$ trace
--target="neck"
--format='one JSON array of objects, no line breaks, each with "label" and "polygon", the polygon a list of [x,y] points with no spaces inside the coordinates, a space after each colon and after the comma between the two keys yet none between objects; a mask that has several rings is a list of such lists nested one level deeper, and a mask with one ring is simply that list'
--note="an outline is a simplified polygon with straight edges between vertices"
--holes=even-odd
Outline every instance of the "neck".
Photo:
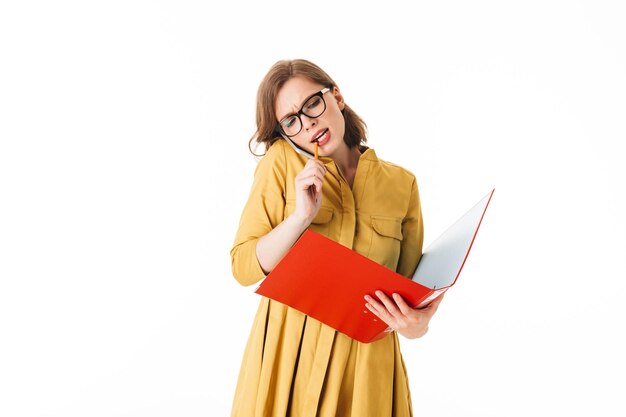
[{"label": "neck", "polygon": [[344,177],[351,183],[351,180],[354,176],[357,167],[361,153],[358,146],[350,148],[346,146],[340,149],[332,158]]}]

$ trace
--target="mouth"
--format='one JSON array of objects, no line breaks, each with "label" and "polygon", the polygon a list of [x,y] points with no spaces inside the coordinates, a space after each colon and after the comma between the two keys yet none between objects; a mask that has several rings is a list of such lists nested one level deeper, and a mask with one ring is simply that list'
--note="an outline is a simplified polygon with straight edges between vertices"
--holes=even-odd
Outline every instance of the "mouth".
[{"label": "mouth", "polygon": [[318,142],[318,146],[319,145],[323,144],[320,142],[325,142],[326,137],[325,137],[329,132],[328,127],[327,129],[323,129],[317,132],[316,133],[314,137],[312,138],[311,143]]}]

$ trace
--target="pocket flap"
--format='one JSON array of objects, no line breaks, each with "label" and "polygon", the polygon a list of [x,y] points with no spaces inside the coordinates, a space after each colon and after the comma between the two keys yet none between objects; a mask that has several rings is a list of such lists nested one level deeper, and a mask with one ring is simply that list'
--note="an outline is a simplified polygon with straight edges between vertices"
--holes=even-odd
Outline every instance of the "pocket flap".
[{"label": "pocket flap", "polygon": [[333,216],[333,209],[331,208],[322,206],[315,217],[312,221],[313,224],[324,224],[330,222]]},{"label": "pocket flap", "polygon": [[392,218],[385,218],[372,216],[372,225],[374,230],[379,234],[388,237],[394,238],[398,240],[402,240],[403,238],[402,234],[401,221],[400,219]]}]

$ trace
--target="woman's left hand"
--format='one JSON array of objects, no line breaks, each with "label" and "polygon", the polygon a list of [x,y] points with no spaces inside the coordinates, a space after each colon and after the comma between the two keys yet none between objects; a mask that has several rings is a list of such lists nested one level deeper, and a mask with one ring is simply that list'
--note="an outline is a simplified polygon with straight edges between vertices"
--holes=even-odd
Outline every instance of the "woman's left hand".
[{"label": "woman's left hand", "polygon": [[391,299],[385,293],[379,290],[375,293],[381,302],[368,295],[364,297],[367,302],[366,307],[395,331],[407,338],[412,339],[421,337],[427,332],[430,320],[437,310],[438,307],[443,298],[444,294],[440,295],[436,298],[426,307],[419,309],[411,308],[399,294],[394,293]]}]

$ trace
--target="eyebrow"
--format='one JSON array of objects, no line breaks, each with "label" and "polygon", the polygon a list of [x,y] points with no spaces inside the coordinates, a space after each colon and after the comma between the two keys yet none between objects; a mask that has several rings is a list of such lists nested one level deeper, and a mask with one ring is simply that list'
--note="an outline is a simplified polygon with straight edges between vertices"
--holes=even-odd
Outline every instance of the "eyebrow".
[{"label": "eyebrow", "polygon": [[278,119],[279,122],[285,119],[286,118],[297,114],[297,112],[301,110],[305,103],[311,98],[320,92],[322,90],[320,90],[313,93],[308,96],[303,100],[301,105],[299,106],[298,111],[289,113]]}]

